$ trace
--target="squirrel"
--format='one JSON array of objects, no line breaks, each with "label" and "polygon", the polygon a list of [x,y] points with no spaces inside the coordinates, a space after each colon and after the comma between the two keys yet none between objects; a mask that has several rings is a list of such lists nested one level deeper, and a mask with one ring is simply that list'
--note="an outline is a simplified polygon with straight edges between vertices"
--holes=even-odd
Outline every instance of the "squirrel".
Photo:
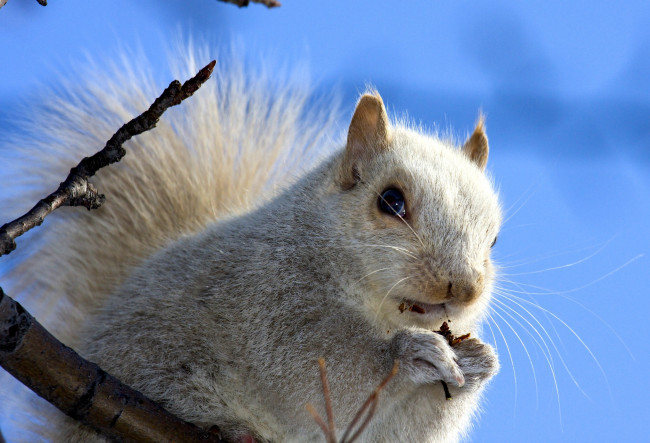
[{"label": "squirrel", "polygon": [[[129,154],[119,163],[97,173],[95,183],[109,198],[102,208],[88,213],[73,209],[60,210],[34,235],[35,251],[19,253],[8,275],[26,307],[65,344],[181,417],[207,429],[215,424],[229,441],[286,442],[321,441],[321,431],[305,408],[307,402],[324,409],[317,360],[322,357],[327,363],[332,402],[339,433],[398,359],[399,371],[382,392],[376,412],[360,440],[372,442],[448,442],[465,438],[479,409],[482,391],[500,367],[494,348],[480,340],[480,324],[488,309],[495,271],[489,255],[501,225],[501,206],[486,168],[488,145],[482,118],[462,147],[407,123],[389,120],[382,98],[372,89],[359,97],[344,140],[322,158],[316,155],[329,138],[336,119],[334,110],[310,111],[313,101],[305,90],[258,77],[233,61],[219,64],[213,78],[189,101],[167,113],[155,129],[125,144]],[[63,171],[103,141],[122,123],[141,111],[156,94],[154,82],[136,68],[126,69],[71,86],[60,96],[51,97],[39,115],[39,134],[32,142],[30,176],[45,184],[57,183]],[[34,431],[50,441],[105,441],[102,437],[36,398],[33,406],[45,423]],[[471,332],[473,336],[453,347],[436,330],[446,320],[457,334]],[[197,72],[196,55],[191,54],[185,71]],[[446,401],[440,382],[447,382],[454,399]]]}]

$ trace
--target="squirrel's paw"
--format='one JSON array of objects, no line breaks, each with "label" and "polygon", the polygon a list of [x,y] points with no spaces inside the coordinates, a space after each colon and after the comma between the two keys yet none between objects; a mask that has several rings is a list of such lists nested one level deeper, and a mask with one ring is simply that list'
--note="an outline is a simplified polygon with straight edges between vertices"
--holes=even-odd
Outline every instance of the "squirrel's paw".
[{"label": "squirrel's paw", "polygon": [[463,386],[465,382],[464,376],[456,360],[456,356],[445,338],[439,334],[424,330],[408,330],[398,332],[392,339],[392,349],[394,357],[400,360],[400,372],[406,375],[410,380],[416,384],[432,383],[442,380],[448,383]]},{"label": "squirrel's paw", "polygon": [[500,367],[496,353],[493,347],[474,338],[470,338],[462,341],[453,347],[456,356],[456,360],[465,377],[466,383],[466,389],[477,388],[490,379],[498,372]]}]

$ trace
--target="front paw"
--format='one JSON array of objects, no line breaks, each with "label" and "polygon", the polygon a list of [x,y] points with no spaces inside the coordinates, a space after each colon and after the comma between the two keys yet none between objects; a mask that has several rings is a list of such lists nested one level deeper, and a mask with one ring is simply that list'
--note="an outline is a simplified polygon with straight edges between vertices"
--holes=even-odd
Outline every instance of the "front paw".
[{"label": "front paw", "polygon": [[417,385],[442,381],[460,386],[464,385],[465,379],[459,365],[456,361],[456,355],[443,336],[423,329],[399,331],[392,339],[391,348],[394,357],[400,360],[400,372],[406,375],[411,381]]},{"label": "front paw", "polygon": [[466,384],[465,389],[475,389],[481,386],[498,373],[500,367],[496,353],[493,347],[474,338],[470,338],[462,341],[453,347],[456,357],[457,362],[465,377]]}]

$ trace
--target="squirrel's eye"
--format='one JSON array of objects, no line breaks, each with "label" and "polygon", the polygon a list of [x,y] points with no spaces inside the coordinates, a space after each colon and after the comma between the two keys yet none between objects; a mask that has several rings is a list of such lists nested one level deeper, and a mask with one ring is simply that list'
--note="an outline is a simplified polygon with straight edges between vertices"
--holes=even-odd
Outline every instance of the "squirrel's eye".
[{"label": "squirrel's eye", "polygon": [[496,244],[498,237],[499,236],[495,236],[495,237],[492,243],[491,244],[490,248],[494,247],[495,243]]},{"label": "squirrel's eye", "polygon": [[399,189],[391,188],[384,191],[381,195],[378,200],[378,207],[384,212],[391,215],[402,217],[406,216],[405,204],[405,200],[403,195]]}]

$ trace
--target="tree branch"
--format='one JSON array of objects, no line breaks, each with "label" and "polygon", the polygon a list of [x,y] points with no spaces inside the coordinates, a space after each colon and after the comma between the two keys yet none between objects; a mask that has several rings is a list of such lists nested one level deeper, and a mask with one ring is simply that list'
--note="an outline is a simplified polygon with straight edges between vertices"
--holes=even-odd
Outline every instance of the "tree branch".
[{"label": "tree branch", "polygon": [[173,441],[196,442],[223,442],[217,434],[199,428],[178,418],[139,392],[125,385],[93,363],[84,359],[73,350],[64,345],[48,332],[18,303],[0,289],[0,365],[33,391],[71,417],[93,428],[106,436],[116,439],[144,442],[169,442]]},{"label": "tree branch", "polygon": [[[172,415],[161,406],[121,382],[61,343],[41,326],[23,307],[8,296],[0,289],[0,365],[32,390],[71,417],[90,426],[104,435],[120,440],[153,442],[164,441],[184,441],[223,442],[216,431],[205,431]],[[26,214],[0,228],[0,256],[16,248],[14,239],[41,223],[46,216],[62,205],[85,206],[89,209],[98,208],[105,199],[88,181],[99,169],[120,160],[127,152],[121,145],[132,137],[155,127],[161,115],[170,107],[178,104],[193,94],[210,77],[216,62],[212,61],[194,77],[183,84],[174,80],[145,112],[124,125],[113,135],[102,150],[90,157],[85,158],[73,169],[57,190],[41,201]]]},{"label": "tree branch", "polygon": [[250,1],[261,4],[265,5],[269,8],[280,7],[281,3],[277,1],[273,0],[218,0],[226,3],[230,3],[236,5],[241,8],[242,7],[247,7]]},{"label": "tree branch", "polygon": [[169,107],[177,105],[190,96],[210,77],[216,62],[212,61],[195,76],[182,85],[175,79],[154,102],[148,110],[124,125],[112,136],[103,149],[92,156],[84,158],[76,167],[72,168],[66,180],[59,185],[58,189],[37,203],[29,212],[15,220],[0,227],[0,256],[10,253],[16,248],[15,239],[34,227],[42,224],[45,217],[62,205],[77,206],[84,206],[88,209],[95,209],[101,206],[105,198],[103,194],[99,194],[92,184],[88,180],[100,169],[121,159],[127,152],[121,145],[132,137],[155,127],[160,117]]},{"label": "tree branch", "polygon": [[[40,5],[45,6],[47,5],[47,0],[37,0],[37,1]],[[8,0],[0,0],[0,8],[1,8],[6,4]],[[0,435],[0,443],[4,443],[3,442],[1,439],[1,433]],[[269,7],[271,7],[270,5]],[[279,4],[278,5],[279,7]]]},{"label": "tree branch", "polygon": [[[368,425],[374,416],[379,399],[379,395],[384,388],[397,373],[399,369],[399,361],[395,360],[392,370],[380,383],[368,397],[346,429],[338,443],[352,443],[358,438]],[[312,417],[322,430],[326,440],[329,443],[337,443],[336,430],[335,430],[331,399],[331,394],[325,366],[325,361],[322,357],[318,359],[319,366],[328,422],[327,424],[313,406],[309,403],[305,406]]]}]

